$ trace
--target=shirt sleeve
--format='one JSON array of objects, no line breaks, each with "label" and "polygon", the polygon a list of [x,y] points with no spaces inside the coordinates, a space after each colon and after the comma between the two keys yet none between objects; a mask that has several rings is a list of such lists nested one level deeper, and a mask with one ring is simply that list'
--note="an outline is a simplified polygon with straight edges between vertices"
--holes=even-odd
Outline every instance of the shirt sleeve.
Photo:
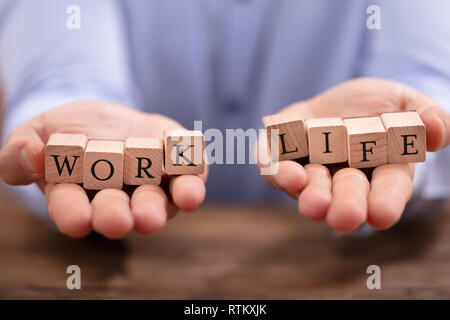
[{"label": "shirt sleeve", "polygon": [[[429,1],[408,0],[386,1],[381,0],[376,4],[380,7],[381,29],[365,30],[365,44],[362,50],[362,61],[358,71],[359,76],[368,76],[394,80],[410,86],[435,99],[443,107],[450,111],[450,20],[447,15],[450,10],[450,2],[445,0]],[[417,164],[414,183],[414,203],[420,203],[416,200],[419,198],[425,201],[450,198],[450,172],[447,168],[450,161],[450,150],[448,148],[435,153],[427,153],[427,162]]]},{"label": "shirt sleeve", "polygon": [[[3,128],[3,140],[20,124],[47,110],[66,103],[84,99],[94,99],[120,103],[134,108],[138,108],[140,98],[133,80],[128,50],[126,23],[120,3],[114,0],[39,0],[3,0],[0,5],[0,78],[5,100],[5,116]],[[30,186],[11,188],[25,204],[41,215],[46,216],[46,205],[43,197],[34,185]]]}]

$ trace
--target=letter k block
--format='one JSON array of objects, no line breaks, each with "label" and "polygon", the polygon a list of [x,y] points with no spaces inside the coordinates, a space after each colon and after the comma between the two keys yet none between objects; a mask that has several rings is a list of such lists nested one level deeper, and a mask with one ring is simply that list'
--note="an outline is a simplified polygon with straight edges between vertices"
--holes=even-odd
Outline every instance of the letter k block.
[{"label": "letter k block", "polygon": [[166,174],[174,175],[189,174],[202,174],[205,169],[204,157],[203,156],[205,146],[204,137],[200,131],[176,130],[172,131],[164,132],[164,160],[165,166],[164,170]]},{"label": "letter k block", "polygon": [[45,149],[45,181],[51,183],[83,183],[83,167],[84,153],[87,141],[87,137],[82,134],[69,134],[55,133],[50,136]]},{"label": "letter k block", "polygon": [[350,167],[359,168],[370,168],[387,164],[387,135],[381,119],[378,117],[362,117],[358,118],[350,118],[344,119],[345,126],[347,127],[348,139],[348,162]]}]

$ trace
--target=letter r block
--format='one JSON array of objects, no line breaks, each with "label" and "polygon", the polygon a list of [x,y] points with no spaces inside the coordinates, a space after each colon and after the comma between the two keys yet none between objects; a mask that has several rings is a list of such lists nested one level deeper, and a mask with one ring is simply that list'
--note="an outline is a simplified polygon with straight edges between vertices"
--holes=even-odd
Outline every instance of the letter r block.
[{"label": "letter r block", "polygon": [[79,134],[69,134],[55,133],[50,136],[45,149],[45,181],[53,183],[83,183],[83,161],[87,138],[85,135]]},{"label": "letter r block", "polygon": [[[272,140],[278,139],[278,160],[284,160],[295,159],[305,157],[308,155],[308,149],[305,129],[301,115],[297,112],[286,112],[262,117],[263,123],[267,131],[267,137],[270,151],[272,147]],[[272,159],[275,154],[275,150],[271,151]],[[277,129],[278,133],[274,130]]]},{"label": "letter r block", "polygon": [[205,169],[205,164],[203,155],[205,146],[203,134],[199,131],[177,130],[164,132],[164,159],[165,165],[164,172],[171,175],[192,174],[202,174]]},{"label": "letter r block", "polygon": [[128,138],[125,143],[124,160],[124,183],[130,185],[139,185],[150,184],[159,185],[161,181],[162,168],[163,164],[163,144],[161,139],[149,138]]},{"label": "letter r block", "polygon": [[84,188],[92,190],[99,190],[109,188],[121,189],[123,186],[123,169],[124,147],[124,142],[118,141],[96,140],[88,140],[84,158],[84,168],[83,172]]},{"label": "letter r block", "polygon": [[358,118],[348,118],[343,120],[347,128],[348,140],[348,161],[350,167],[359,168],[363,168],[374,167],[387,164],[387,138],[385,129],[381,120],[379,117],[362,117]]},{"label": "letter r block", "polygon": [[426,160],[426,134],[425,127],[418,113],[414,111],[407,111],[403,112],[382,113],[380,116],[387,132],[388,158],[388,164],[402,163],[423,162]]},{"label": "letter r block", "polygon": [[346,162],[348,157],[347,142],[347,130],[341,118],[318,118],[316,119],[310,119],[305,121],[307,131],[309,151],[309,157],[310,163],[321,164],[326,164]]}]

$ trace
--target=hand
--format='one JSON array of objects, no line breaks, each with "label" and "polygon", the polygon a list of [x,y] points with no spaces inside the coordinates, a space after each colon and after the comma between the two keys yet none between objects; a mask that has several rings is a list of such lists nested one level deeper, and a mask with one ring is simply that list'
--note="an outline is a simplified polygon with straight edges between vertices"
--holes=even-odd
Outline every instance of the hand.
[{"label": "hand", "polygon": [[[278,173],[270,176],[262,176],[270,185],[285,192],[298,201],[298,208],[301,214],[313,220],[326,219],[329,225],[338,231],[351,232],[366,221],[376,229],[388,229],[399,220],[412,193],[412,182],[414,175],[414,164],[394,164],[377,167],[372,171],[321,165],[309,164],[304,167],[294,161],[280,161]],[[342,83],[309,100],[295,103],[280,112],[299,111],[305,119],[325,117],[338,117],[371,116],[386,112],[410,110],[417,110],[426,126],[427,151],[436,151],[449,145],[450,141],[450,115],[431,98],[411,88],[396,82],[369,78],[361,78]]]},{"label": "hand", "polygon": [[61,232],[73,237],[80,237],[88,234],[92,229],[109,238],[121,238],[134,229],[146,235],[163,227],[167,219],[173,217],[179,208],[188,211],[193,211],[203,202],[205,195],[205,184],[207,172],[201,176],[188,175],[171,177],[164,177],[161,186],[145,185],[137,187],[130,197],[124,190],[107,189],[97,192],[91,202],[85,190],[77,184],[63,184],[45,183],[44,178],[45,145],[51,133],[84,133],[91,139],[107,139],[124,140],[128,137],[144,137],[163,138],[163,130],[172,130],[182,128],[179,123],[161,115],[142,113],[122,106],[104,102],[84,101],[70,104],[45,112],[16,128],[9,137],[5,145],[0,151],[0,178],[10,185],[24,185],[35,182],[46,195],[49,215]]}]

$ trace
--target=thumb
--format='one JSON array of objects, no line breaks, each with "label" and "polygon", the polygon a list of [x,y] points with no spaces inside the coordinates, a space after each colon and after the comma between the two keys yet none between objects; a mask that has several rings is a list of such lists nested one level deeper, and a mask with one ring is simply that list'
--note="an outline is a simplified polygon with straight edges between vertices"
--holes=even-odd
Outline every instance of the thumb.
[{"label": "thumb", "polygon": [[0,178],[6,183],[12,185],[25,185],[42,179],[44,175],[45,151],[45,145],[41,138],[30,123],[26,123],[14,130],[9,137],[5,145],[0,151]]},{"label": "thumb", "polygon": [[430,151],[437,151],[448,146],[450,143],[450,113],[443,108],[433,99],[416,91],[413,92],[413,93],[407,96],[406,108],[410,110],[416,110],[419,114],[426,128],[427,150]]}]

